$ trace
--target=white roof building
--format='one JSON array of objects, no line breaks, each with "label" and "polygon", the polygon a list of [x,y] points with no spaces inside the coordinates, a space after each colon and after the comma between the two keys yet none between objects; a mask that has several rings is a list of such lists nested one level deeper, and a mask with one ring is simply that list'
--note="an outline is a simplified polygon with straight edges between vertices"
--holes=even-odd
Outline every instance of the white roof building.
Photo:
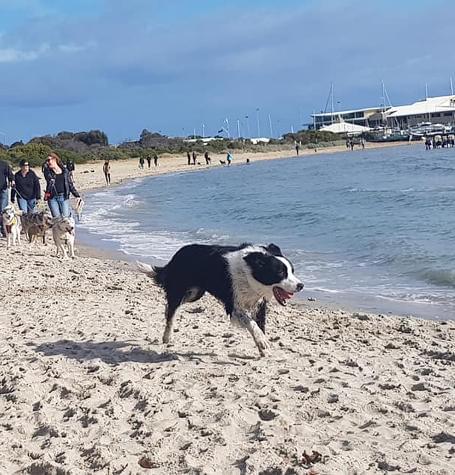
[{"label": "white roof building", "polygon": [[342,121],[323,127],[319,130],[335,133],[360,134],[364,132],[371,130],[370,128],[355,124]]},{"label": "white roof building", "polygon": [[409,105],[393,107],[387,111],[386,116],[392,118],[397,117],[421,115],[425,115],[437,113],[450,113],[455,112],[455,95],[448,96],[433,97],[422,100]]}]

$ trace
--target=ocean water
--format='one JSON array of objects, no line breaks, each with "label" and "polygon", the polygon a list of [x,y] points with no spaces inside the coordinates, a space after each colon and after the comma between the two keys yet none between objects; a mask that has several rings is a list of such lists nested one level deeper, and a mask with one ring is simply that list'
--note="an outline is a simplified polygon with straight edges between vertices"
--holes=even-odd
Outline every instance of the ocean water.
[{"label": "ocean water", "polygon": [[301,298],[311,297],[355,309],[442,319],[455,319],[455,148],[425,151],[422,145],[330,154],[316,153],[310,156],[262,162],[140,179],[89,195],[79,229],[83,240],[113,250],[119,251],[132,258],[152,262],[167,261],[179,247],[189,243],[276,243],[293,262],[306,287]]}]

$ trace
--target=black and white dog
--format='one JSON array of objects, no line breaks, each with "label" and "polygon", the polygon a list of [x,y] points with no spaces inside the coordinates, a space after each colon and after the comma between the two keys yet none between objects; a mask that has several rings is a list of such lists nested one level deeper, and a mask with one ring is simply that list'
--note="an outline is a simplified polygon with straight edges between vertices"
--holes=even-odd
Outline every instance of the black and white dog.
[{"label": "black and white dog", "polygon": [[262,357],[268,345],[265,336],[266,310],[267,302],[274,297],[280,305],[286,305],[286,300],[292,297],[293,293],[301,291],[305,285],[294,275],[294,269],[290,261],[284,257],[279,247],[273,244],[266,246],[243,244],[239,246],[193,245],[182,247],[165,267],[154,267],[138,262],[138,268],[150,277],[165,290],[167,300],[166,315],[166,326],[162,341],[167,344],[170,340],[175,312],[180,305],[186,302],[193,302],[201,298],[207,291],[223,304],[232,321],[247,329],[252,336]]}]

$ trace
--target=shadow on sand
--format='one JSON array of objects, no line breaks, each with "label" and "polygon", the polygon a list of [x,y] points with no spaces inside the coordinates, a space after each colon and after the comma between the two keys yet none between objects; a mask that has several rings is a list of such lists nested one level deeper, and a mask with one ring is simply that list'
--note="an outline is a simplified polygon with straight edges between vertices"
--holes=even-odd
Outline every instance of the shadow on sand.
[{"label": "shadow on sand", "polygon": [[[216,353],[178,352],[167,351],[161,352],[153,350],[146,350],[136,345],[136,343],[127,341],[109,341],[105,342],[85,341],[60,340],[55,342],[43,343],[36,346],[32,344],[29,346],[35,346],[35,351],[46,356],[62,356],[82,362],[99,359],[108,364],[115,365],[127,362],[131,362],[151,364],[172,361],[191,360],[199,362],[203,362],[203,357],[217,357]],[[229,362],[217,362],[221,364]]]}]

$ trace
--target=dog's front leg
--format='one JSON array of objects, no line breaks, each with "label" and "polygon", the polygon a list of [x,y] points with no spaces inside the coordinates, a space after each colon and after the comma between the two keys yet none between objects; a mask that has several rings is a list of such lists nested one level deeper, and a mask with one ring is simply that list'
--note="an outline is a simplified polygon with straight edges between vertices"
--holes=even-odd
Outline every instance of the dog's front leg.
[{"label": "dog's front leg", "polygon": [[68,241],[68,252],[70,257],[74,259],[75,258],[74,249],[74,241],[70,239]]},{"label": "dog's front leg", "polygon": [[247,329],[253,338],[261,356],[266,356],[265,350],[269,347],[269,345],[263,332],[255,321],[245,313],[238,310],[233,310],[232,316],[241,326]]},{"label": "dog's front leg", "polygon": [[259,303],[253,316],[254,319],[264,334],[266,333],[265,331],[266,319],[267,301],[264,299],[259,302]]},{"label": "dog's front leg", "polygon": [[63,260],[67,259],[67,254],[66,250],[62,244],[61,241],[57,246],[57,252],[56,256],[58,257],[61,255]]}]

